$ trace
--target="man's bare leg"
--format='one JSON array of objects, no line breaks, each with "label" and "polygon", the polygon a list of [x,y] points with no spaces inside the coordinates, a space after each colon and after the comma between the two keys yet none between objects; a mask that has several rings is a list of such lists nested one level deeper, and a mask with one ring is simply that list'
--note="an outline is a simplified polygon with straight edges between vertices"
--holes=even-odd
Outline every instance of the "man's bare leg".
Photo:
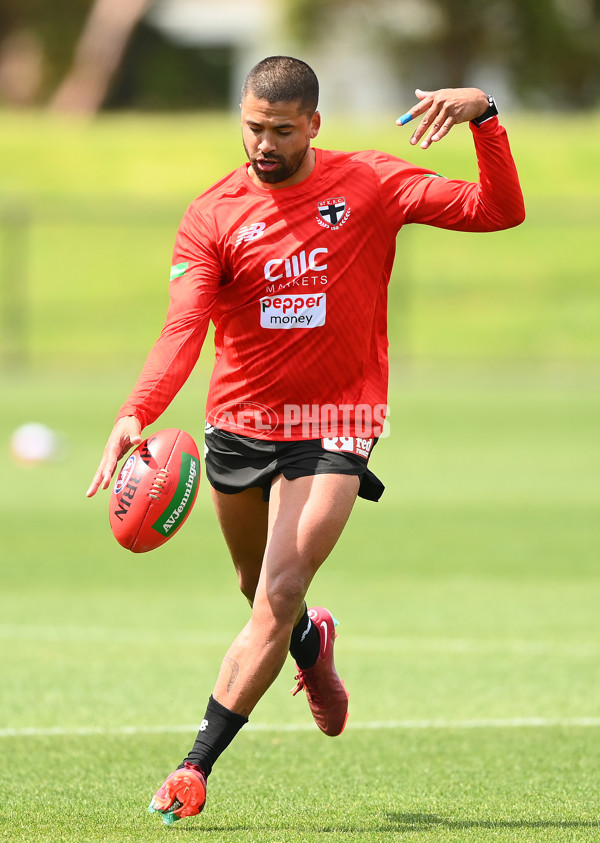
[{"label": "man's bare leg", "polygon": [[256,591],[267,541],[269,503],[263,500],[262,488],[251,488],[235,494],[227,494],[217,491],[211,487],[213,502],[219,523],[237,573],[240,589],[251,605]]},{"label": "man's bare leg", "polygon": [[213,694],[214,699],[231,711],[247,717],[281,670],[287,656],[292,629],[303,609],[305,595],[316,572],[336,544],[348,519],[358,492],[359,480],[353,475],[319,474],[287,481],[282,475],[273,482],[269,510],[266,547],[254,598],[252,616],[225,656]]},{"label": "man's bare leg", "polygon": [[[304,597],[315,573],[334,547],[346,523],[358,492],[358,477],[343,475],[317,475],[288,481],[280,475],[272,484],[263,558],[260,565],[259,555],[264,537],[264,507],[257,494],[215,495],[218,516],[234,560],[242,588],[252,604],[252,616],[225,656],[193,748],[178,769],[168,777],[153,798],[150,810],[160,812],[165,823],[170,824],[180,817],[199,813],[205,805],[206,781],[216,760],[243,726],[252,710],[278,674],[287,656],[293,627],[304,610]],[[323,724],[313,709],[313,715],[320,728],[328,734],[340,734],[347,715],[347,696],[342,686],[342,717],[336,727],[335,720]],[[331,649],[329,661],[321,658],[312,670],[332,670]]]}]

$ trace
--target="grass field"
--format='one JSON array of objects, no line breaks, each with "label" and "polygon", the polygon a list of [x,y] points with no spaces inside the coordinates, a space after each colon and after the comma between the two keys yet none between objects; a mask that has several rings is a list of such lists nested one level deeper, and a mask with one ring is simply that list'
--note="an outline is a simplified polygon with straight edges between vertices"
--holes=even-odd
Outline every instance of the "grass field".
[{"label": "grass field", "polygon": [[[372,463],[389,487],[378,506],[359,501],[345,535],[312,589],[313,601],[330,605],[341,620],[337,662],[351,692],[351,720],[343,737],[329,740],[313,729],[305,700],[288,696],[294,669],[290,662],[212,776],[206,813],[168,831],[144,810],[154,790],[192,741],[224,649],[246,616],[210,506],[206,482],[188,525],[170,544],[147,556],[133,556],[117,546],[108,529],[106,499],[83,499],[106,429],[108,409],[127,384],[118,380],[58,378],[3,382],[2,437],[41,406],[47,406],[47,422],[67,435],[70,451],[62,462],[24,471],[2,458],[2,666],[0,743],[3,759],[0,839],[15,841],[150,841],[171,834],[225,841],[411,841],[600,841],[600,776],[598,510],[600,397],[587,377],[444,372],[442,377],[397,372],[393,383],[391,437],[379,444]],[[163,418],[198,433],[198,383],[192,382]]]},{"label": "grass field", "polygon": [[[27,367],[0,372],[0,670],[0,840],[28,843],[146,843],[167,837],[234,843],[325,843],[389,841],[504,843],[600,841],[599,490],[600,358],[597,233],[600,173],[596,115],[563,122],[514,116],[508,122],[530,213],[522,228],[488,238],[408,230],[391,294],[391,435],[377,446],[371,463],[388,487],[379,505],[359,501],[343,538],[314,583],[310,599],[329,606],[341,621],[336,663],[351,692],[351,718],[344,736],[329,740],[314,729],[305,699],[288,695],[294,677],[291,660],[214,772],[204,815],[167,829],[145,809],[153,793],[193,740],[225,648],[247,616],[210,504],[206,481],[187,526],[165,547],[139,558],[121,549],[109,533],[107,498],[84,499],[113,418],[161,324],[166,302],[165,280],[175,228],[187,200],[241,159],[236,126],[218,117],[118,118],[82,125],[4,115],[0,147],[2,256],[11,251],[10,214],[22,206],[30,215],[14,275],[28,290]],[[41,420],[65,436],[62,460],[27,469],[12,462],[6,443],[18,424]],[[159,424],[183,427],[200,439],[210,351]],[[416,157],[392,127],[338,125],[324,128],[322,145],[385,148]],[[422,159],[446,174],[474,178],[471,147],[458,132]]]},{"label": "grass field", "polygon": [[[113,117],[92,124],[62,122],[38,115],[23,119],[3,115],[0,151],[0,306],[13,277],[18,277],[20,294],[27,300],[25,350],[34,365],[112,371],[117,367],[137,366],[158,331],[167,303],[166,287],[175,230],[187,204],[208,185],[241,163],[243,156],[236,119],[209,115],[160,117]],[[553,117],[508,116],[505,120],[522,180],[528,216],[526,226],[493,235],[460,235],[418,226],[405,228],[398,241],[398,259],[390,288],[390,329],[393,353],[417,359],[508,359],[591,361],[600,359],[600,310],[597,287],[600,264],[596,242],[600,205],[599,115],[573,116],[560,123]],[[325,122],[318,144],[346,149],[379,147],[453,177],[473,179],[477,176],[469,130],[459,126],[444,142],[425,152],[408,145],[408,132],[383,119],[359,124],[339,119]],[[18,236],[9,224],[15,215],[29,219]],[[7,269],[5,252],[12,256]]]}]

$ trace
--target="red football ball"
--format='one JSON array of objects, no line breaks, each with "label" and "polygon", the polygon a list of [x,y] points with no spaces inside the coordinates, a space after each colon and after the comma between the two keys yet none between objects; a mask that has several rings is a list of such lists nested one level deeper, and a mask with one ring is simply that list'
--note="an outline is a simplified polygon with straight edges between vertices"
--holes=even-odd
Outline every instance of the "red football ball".
[{"label": "red football ball", "polygon": [[147,552],[163,544],[180,529],[188,516],[197,497],[200,475],[200,463],[198,449],[192,437],[182,430],[170,428],[159,431],[150,436],[132,452],[123,465],[114,485],[110,500],[110,523],[112,531],[119,544],[135,553]]}]

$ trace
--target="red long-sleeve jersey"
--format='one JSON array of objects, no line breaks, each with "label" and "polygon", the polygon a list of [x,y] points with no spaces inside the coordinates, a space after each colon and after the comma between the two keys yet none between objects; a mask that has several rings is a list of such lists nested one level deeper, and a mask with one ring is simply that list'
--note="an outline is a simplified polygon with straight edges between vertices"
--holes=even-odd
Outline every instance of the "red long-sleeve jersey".
[{"label": "red long-sleeve jersey", "polygon": [[198,358],[211,318],[215,326],[215,363],[208,394],[206,417],[212,425],[232,432],[275,440],[379,435],[386,414],[388,373],[387,292],[399,230],[407,223],[419,223],[468,232],[488,232],[515,226],[524,220],[523,198],[505,130],[494,117],[479,128],[472,126],[479,169],[478,183],[447,179],[388,154],[376,151],[338,152],[315,149],[316,162],[311,175],[299,184],[274,190],[255,185],[248,175],[248,164],[236,169],[197,198],[188,208],[176,237],[170,286],[170,304],[164,328],[147,359],[137,384],[118,416],[135,415],[144,427],[159,417],[187,379]]}]

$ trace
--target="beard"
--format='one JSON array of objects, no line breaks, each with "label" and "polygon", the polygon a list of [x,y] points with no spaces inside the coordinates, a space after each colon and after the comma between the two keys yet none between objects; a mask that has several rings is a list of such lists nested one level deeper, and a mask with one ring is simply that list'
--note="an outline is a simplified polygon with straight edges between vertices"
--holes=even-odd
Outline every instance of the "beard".
[{"label": "beard", "polygon": [[[263,157],[251,156],[244,141],[244,149],[255,174],[260,181],[267,184],[276,184],[288,180],[299,170],[303,163],[310,147],[309,143],[303,150],[292,156],[286,158],[278,155],[273,154]],[[258,160],[263,160],[269,163],[276,163],[277,165],[273,170],[267,171],[261,170],[258,164]]]}]

